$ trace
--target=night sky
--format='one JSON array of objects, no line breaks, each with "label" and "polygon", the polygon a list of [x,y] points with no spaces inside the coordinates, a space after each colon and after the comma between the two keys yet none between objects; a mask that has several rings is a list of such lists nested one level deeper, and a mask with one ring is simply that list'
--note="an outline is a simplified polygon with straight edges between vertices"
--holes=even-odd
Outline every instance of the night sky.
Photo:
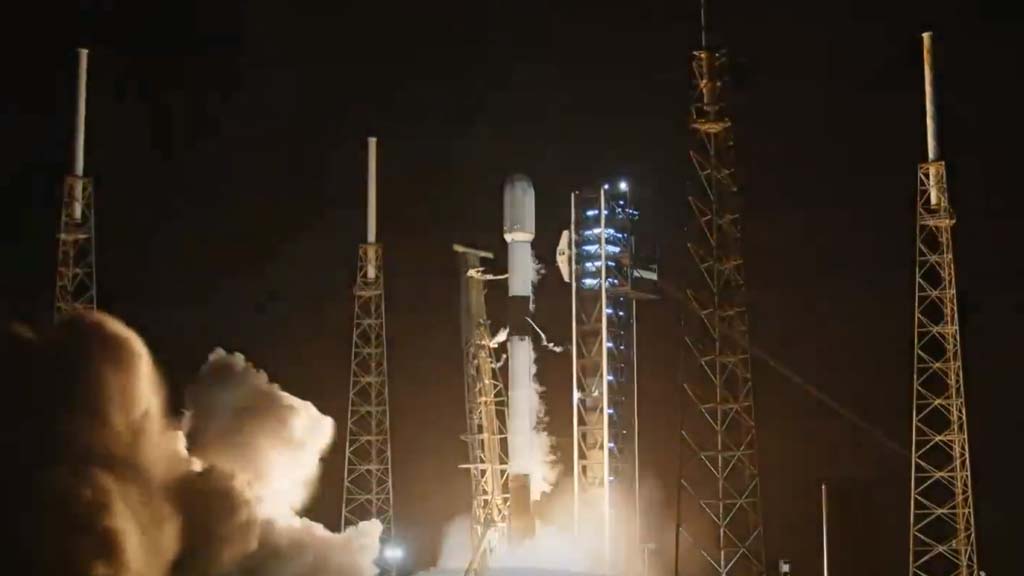
[{"label": "night sky", "polygon": [[[2,216],[0,318],[48,324],[52,309],[59,190],[69,165],[77,44],[90,47],[86,174],[95,177],[99,303],[145,336],[168,380],[173,404],[215,345],[242,352],[290,392],[311,401],[345,427],[356,247],[364,232],[365,136],[379,136],[380,225],[385,257],[397,531],[410,547],[412,567],[433,563],[443,522],[469,510],[468,476],[456,467],[466,459],[455,259],[452,241],[497,251],[504,269],[500,184],[514,170],[530,175],[538,192],[536,253],[549,269],[538,290],[537,319],[552,340],[570,341],[569,291],[554,267],[555,244],[568,222],[569,192],[621,174],[635,183],[646,242],[656,247],[663,276],[681,285],[690,262],[684,244],[691,221],[684,197],[697,185],[688,155],[689,56],[699,42],[696,3],[451,3],[107,2],[39,3],[5,19],[0,117]],[[728,45],[735,64],[731,105],[746,201],[745,245],[753,343],[906,448],[910,441],[915,167],[925,157],[920,31],[935,30],[943,146],[957,221],[955,234],[980,567],[995,575],[1016,572],[1015,549],[1024,538],[1017,465],[1024,399],[1017,365],[1024,314],[1024,195],[1018,175],[1020,20],[978,2],[724,2],[714,7],[713,40]],[[820,560],[819,481],[834,485],[833,576],[906,573],[910,461],[814,399],[769,364],[754,364],[767,561],[790,557],[798,574],[818,574]],[[670,561],[682,341],[679,303],[667,298],[639,306],[641,463],[648,528],[662,560]],[[548,354],[539,361],[555,435],[570,436],[570,358]],[[339,524],[344,443],[341,436],[326,459],[320,490],[307,513],[332,528]],[[490,292],[492,316],[501,321],[503,284]]]}]

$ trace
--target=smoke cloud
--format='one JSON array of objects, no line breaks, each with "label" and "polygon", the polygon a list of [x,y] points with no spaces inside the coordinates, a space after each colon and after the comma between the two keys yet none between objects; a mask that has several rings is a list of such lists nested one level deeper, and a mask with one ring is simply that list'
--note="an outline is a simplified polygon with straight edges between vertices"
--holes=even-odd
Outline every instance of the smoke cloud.
[{"label": "smoke cloud", "polygon": [[23,329],[7,333],[3,358],[20,386],[14,397],[20,409],[3,441],[25,478],[17,478],[29,502],[12,507],[22,515],[16,549],[32,574],[108,576],[373,576],[381,529],[379,521],[366,522],[339,534],[297,515],[315,487],[320,457],[333,440],[334,422],[310,404],[284,392],[240,355],[215,350],[187,394],[188,416],[181,422],[167,415],[163,384],[144,341],[123,323],[103,313],[70,316],[40,338]]},{"label": "smoke cloud", "polygon": [[286,519],[303,507],[315,487],[320,471],[320,456],[331,445],[335,429],[333,420],[322,414],[310,403],[287,393],[238,353],[230,354],[219,348],[210,353],[208,361],[200,370],[198,381],[186,391],[187,414],[185,422],[189,453],[208,465],[231,471],[249,490],[263,518]]},{"label": "smoke cloud", "polygon": [[[572,495],[570,490],[562,489],[560,484],[559,490],[544,502],[534,535],[528,540],[501,548],[490,558],[489,565],[496,572],[504,575],[521,574],[535,574],[542,571],[547,574],[570,573],[577,574],[600,573],[601,536],[595,528],[599,524],[586,516],[588,510],[597,510],[599,502],[589,506],[584,502],[579,534],[574,533],[573,524]],[[425,572],[420,576],[444,576],[463,573],[472,553],[470,538],[470,516],[463,515],[455,518],[446,525],[436,568]]]}]

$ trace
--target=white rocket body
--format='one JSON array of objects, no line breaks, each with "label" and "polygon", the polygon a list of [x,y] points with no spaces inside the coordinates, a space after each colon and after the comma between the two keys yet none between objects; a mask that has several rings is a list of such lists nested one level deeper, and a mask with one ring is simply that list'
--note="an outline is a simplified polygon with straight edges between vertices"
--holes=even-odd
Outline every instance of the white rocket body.
[{"label": "white rocket body", "polygon": [[512,532],[513,539],[527,538],[534,533],[530,499],[530,477],[536,457],[533,452],[541,447],[535,445],[538,397],[533,382],[534,361],[529,320],[532,306],[534,271],[532,243],[535,233],[535,193],[531,181],[525,176],[517,174],[506,179],[503,194],[503,233],[508,246],[508,312],[509,334],[508,343],[509,373],[508,445],[511,498]]}]

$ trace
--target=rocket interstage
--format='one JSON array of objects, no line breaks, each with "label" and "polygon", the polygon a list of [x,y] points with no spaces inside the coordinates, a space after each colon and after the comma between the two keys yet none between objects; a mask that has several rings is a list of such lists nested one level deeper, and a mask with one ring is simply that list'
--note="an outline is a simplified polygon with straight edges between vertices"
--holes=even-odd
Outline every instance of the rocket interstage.
[{"label": "rocket interstage", "polygon": [[537,401],[533,380],[534,362],[530,320],[534,274],[532,243],[535,233],[535,195],[532,183],[525,175],[514,174],[505,181],[503,193],[503,234],[508,246],[508,324],[509,391],[508,440],[509,452],[511,537],[514,541],[529,538],[534,533],[534,523],[531,508],[531,473],[536,456],[533,452],[541,448],[535,445],[535,430],[537,423]]}]

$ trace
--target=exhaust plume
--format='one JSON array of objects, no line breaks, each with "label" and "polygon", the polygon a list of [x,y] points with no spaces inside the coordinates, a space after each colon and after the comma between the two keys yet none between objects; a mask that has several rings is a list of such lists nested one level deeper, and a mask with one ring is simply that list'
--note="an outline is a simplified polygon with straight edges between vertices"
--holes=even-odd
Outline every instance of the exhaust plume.
[{"label": "exhaust plume", "polygon": [[8,331],[4,348],[5,362],[18,382],[14,396],[22,410],[16,411],[4,440],[20,470],[27,471],[16,494],[29,496],[12,507],[22,515],[17,550],[26,556],[27,573],[102,576],[270,576],[373,576],[381,531],[379,521],[366,522],[339,534],[297,515],[315,487],[320,457],[333,438],[334,422],[310,404],[286,393],[239,355],[215,350],[186,396],[190,412],[183,423],[167,416],[163,383],[143,340],[123,323],[106,314],[90,313],[71,315],[41,337],[23,329]]},{"label": "exhaust plume", "polygon": [[238,353],[230,354],[217,347],[209,356],[207,363],[200,369],[198,381],[186,391],[187,414],[185,422],[189,453],[208,465],[228,470],[244,483],[255,500],[262,517],[287,518],[304,506],[312,493],[320,472],[320,456],[331,444],[334,434],[334,421],[321,413],[310,403],[287,393]]}]

